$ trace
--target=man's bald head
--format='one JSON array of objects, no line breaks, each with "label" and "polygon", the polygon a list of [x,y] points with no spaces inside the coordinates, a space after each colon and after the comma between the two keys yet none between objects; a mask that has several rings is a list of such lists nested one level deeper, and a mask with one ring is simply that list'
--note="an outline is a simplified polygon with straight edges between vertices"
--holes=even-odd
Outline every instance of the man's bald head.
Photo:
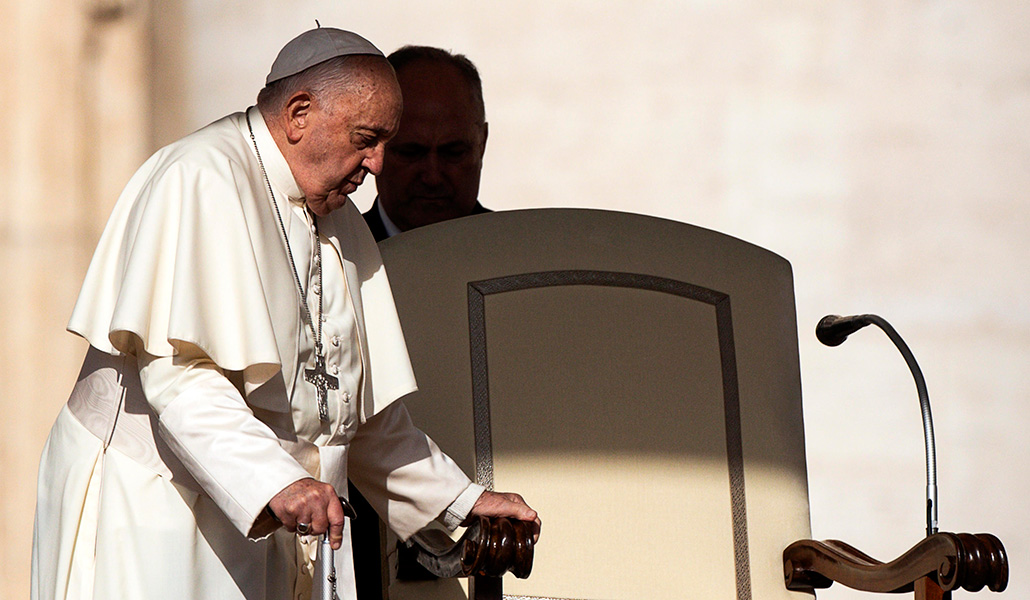
[{"label": "man's bald head", "polygon": [[452,53],[440,48],[427,46],[407,45],[395,51],[388,56],[388,60],[398,74],[410,65],[417,69],[419,63],[426,64],[449,65],[461,76],[465,83],[465,88],[471,95],[471,99],[476,111],[476,117],[481,122],[485,122],[485,106],[481,78],[477,68],[465,55]]}]

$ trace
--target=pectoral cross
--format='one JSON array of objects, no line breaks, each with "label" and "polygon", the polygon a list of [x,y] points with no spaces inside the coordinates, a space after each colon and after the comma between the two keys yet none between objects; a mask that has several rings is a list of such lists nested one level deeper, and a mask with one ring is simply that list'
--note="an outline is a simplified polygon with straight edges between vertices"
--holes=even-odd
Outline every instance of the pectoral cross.
[{"label": "pectoral cross", "polygon": [[338,378],[327,373],[326,368],[325,357],[317,352],[315,354],[315,367],[310,369],[305,369],[304,379],[316,386],[319,415],[320,421],[324,423],[329,423],[328,406],[328,389],[336,390],[339,389]]}]

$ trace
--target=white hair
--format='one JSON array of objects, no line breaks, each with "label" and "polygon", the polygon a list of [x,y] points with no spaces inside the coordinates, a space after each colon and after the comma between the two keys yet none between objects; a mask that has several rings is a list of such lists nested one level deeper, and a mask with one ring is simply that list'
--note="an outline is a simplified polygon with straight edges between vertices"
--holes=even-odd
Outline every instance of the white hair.
[{"label": "white hair", "polygon": [[385,58],[368,55],[349,55],[334,58],[317,64],[299,73],[276,81],[264,87],[257,96],[257,106],[264,115],[275,114],[282,111],[291,97],[301,91],[307,92],[329,112],[340,94],[354,92],[366,81],[360,71],[360,67],[369,63],[369,59],[387,64]]}]

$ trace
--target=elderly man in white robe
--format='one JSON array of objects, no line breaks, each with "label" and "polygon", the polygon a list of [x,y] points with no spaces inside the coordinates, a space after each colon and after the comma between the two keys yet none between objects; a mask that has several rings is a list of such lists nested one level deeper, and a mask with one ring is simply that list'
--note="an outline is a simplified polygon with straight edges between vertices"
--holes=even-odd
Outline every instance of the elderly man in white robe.
[{"label": "elderly man in white robe", "polygon": [[471,515],[508,516],[540,524],[536,513],[516,494],[494,494],[473,483],[411,422],[400,398],[416,389],[387,279],[374,240],[348,195],[382,166],[384,145],[396,132],[402,109],[399,86],[383,54],[360,35],[321,27],[298,36],[280,51],[254,108],[224,118],[157,152],[134,174],[117,203],[91,263],[68,328],[90,342],[79,379],[51,431],[41,461],[33,551],[32,598],[150,599],[304,598],[310,595],[318,536],[326,532],[334,553],[340,597],[354,597],[350,545],[344,542],[346,481],[349,476],[390,526],[404,539],[435,519],[452,528]]}]

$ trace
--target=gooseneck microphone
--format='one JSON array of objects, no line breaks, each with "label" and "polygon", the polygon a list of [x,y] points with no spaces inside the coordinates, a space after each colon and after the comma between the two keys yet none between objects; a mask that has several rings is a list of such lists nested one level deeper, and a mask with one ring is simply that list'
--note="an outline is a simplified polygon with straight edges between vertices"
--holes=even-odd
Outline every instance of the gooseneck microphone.
[{"label": "gooseneck microphone", "polygon": [[844,317],[833,315],[827,315],[820,320],[816,328],[816,335],[819,341],[825,345],[833,347],[838,346],[844,342],[849,335],[871,323],[867,317],[870,315],[860,315]]},{"label": "gooseneck microphone", "polygon": [[835,315],[829,315],[822,318],[816,328],[816,336],[820,342],[828,346],[839,346],[851,334],[870,324],[874,324],[884,331],[901,353],[909,367],[915,381],[922,414],[926,457],[927,482],[926,486],[927,500],[927,536],[938,533],[937,494],[937,476],[934,435],[929,399],[923,375],[910,349],[893,327],[882,318],[872,314],[842,317]]}]

